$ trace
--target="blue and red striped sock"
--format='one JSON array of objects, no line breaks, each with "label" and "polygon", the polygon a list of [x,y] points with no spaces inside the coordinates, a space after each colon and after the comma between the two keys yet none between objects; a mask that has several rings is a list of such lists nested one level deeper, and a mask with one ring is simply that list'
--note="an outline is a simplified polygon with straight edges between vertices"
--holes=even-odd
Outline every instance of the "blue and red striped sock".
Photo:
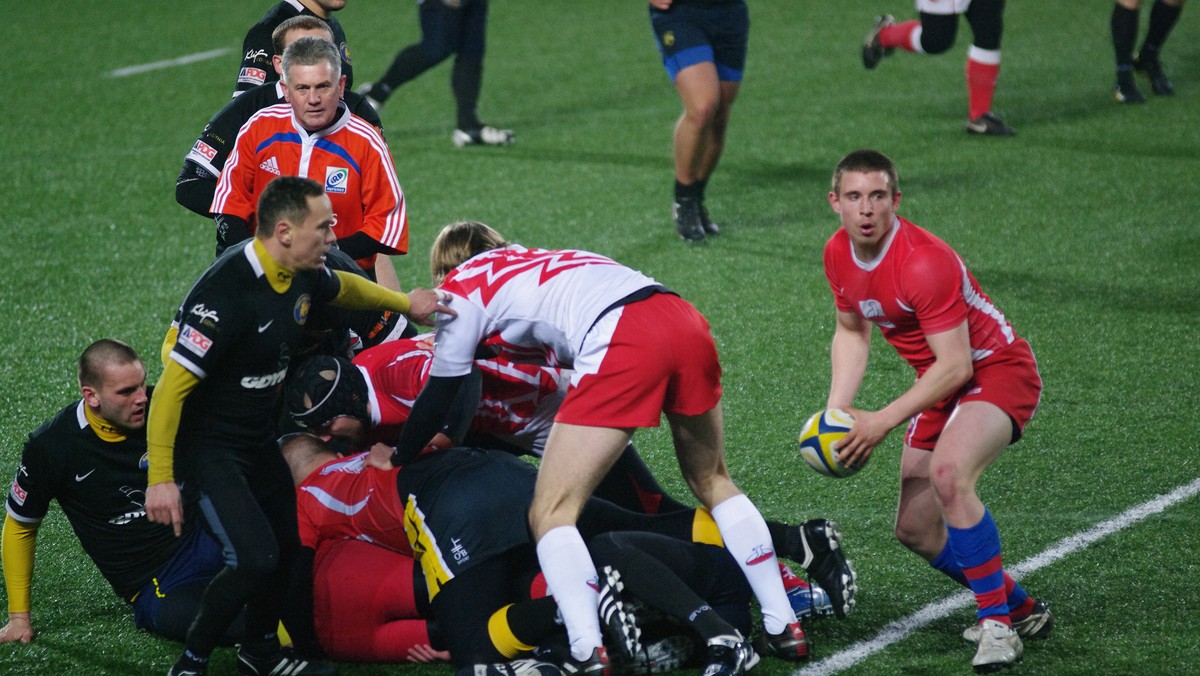
[{"label": "blue and red striped sock", "polygon": [[989,512],[985,509],[982,519],[976,525],[963,529],[948,527],[948,544],[978,602],[978,620],[992,619],[1011,626],[1006,578],[1002,562],[1001,545],[998,530]]},{"label": "blue and red striped sock", "polygon": [[[1010,617],[1020,619],[1028,615],[1033,609],[1036,601],[1004,570],[1003,575]],[[946,575],[962,586],[970,588],[967,578],[955,559],[948,541],[945,547],[934,560],[930,562],[931,567]]]}]

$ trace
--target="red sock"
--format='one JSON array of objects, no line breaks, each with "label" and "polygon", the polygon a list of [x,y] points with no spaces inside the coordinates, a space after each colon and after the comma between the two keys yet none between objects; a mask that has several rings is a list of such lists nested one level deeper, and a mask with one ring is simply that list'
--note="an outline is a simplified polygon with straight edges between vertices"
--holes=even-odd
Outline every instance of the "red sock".
[{"label": "red sock", "polygon": [[1014,609],[1010,608],[1010,616],[1014,619],[1023,619],[1028,616],[1033,610],[1036,603],[1035,599],[1029,595],[1021,605]]},{"label": "red sock", "polygon": [[918,51],[913,44],[912,36],[915,31],[921,27],[921,22],[917,20],[911,20],[883,28],[879,35],[881,45],[886,48],[900,48],[912,52]]},{"label": "red sock", "polygon": [[810,585],[798,576],[783,562],[779,560],[779,566],[784,586],[786,592],[796,588],[806,588]]},{"label": "red sock", "polygon": [[993,64],[984,63],[969,57],[967,61],[966,75],[969,97],[969,119],[974,120],[986,113],[990,112],[1000,66],[998,62]]}]

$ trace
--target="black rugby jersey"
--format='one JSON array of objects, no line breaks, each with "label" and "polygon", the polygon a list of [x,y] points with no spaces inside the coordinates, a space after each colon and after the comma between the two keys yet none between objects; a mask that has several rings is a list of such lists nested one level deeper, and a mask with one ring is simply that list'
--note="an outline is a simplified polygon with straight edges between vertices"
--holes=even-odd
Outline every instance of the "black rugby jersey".
[{"label": "black rugby jersey", "polygon": [[236,447],[259,446],[276,436],[276,409],[289,363],[304,338],[304,329],[312,305],[325,303],[335,298],[340,290],[339,279],[327,268],[296,272],[286,293],[277,293],[271,286],[251,240],[231,248],[214,261],[188,293],[176,316],[177,338],[169,357],[202,380],[185,400],[176,440],[176,448],[212,440]]},{"label": "black rugby jersey", "polygon": [[[257,86],[278,81],[279,77],[272,64],[273,49],[272,32],[285,20],[301,15],[317,16],[296,0],[285,0],[276,4],[255,24],[248,30],[243,43],[243,56],[233,96]],[[346,76],[346,89],[352,89],[353,79],[351,58],[344,30],[336,18],[332,15],[327,19],[323,19],[330,27],[335,44],[342,57],[342,74]]]},{"label": "black rugby jersey", "polygon": [[[80,401],[63,409],[31,434],[25,443],[19,468],[8,492],[7,511],[12,518],[23,523],[38,523],[46,516],[51,500],[57,500],[85,551],[117,594],[128,599],[150,580],[174,554],[183,539],[176,538],[170,525],[153,524],[147,520],[144,507],[148,465],[145,430],[134,432],[121,441],[104,441],[91,426],[84,414],[85,403]],[[185,532],[194,526],[191,520],[185,520]]]}]

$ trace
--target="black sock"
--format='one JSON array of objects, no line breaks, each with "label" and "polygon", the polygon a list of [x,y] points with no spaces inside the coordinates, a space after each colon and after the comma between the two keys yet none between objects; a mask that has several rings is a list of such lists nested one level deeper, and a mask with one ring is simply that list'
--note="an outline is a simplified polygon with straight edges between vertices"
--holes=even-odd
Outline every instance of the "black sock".
[{"label": "black sock", "polygon": [[1160,0],[1156,0],[1151,10],[1148,30],[1139,53],[1139,60],[1144,58],[1157,61],[1159,50],[1166,40],[1180,15],[1182,6],[1173,7]]},{"label": "black sock", "polygon": [[1133,54],[1138,26],[1138,12],[1114,3],[1114,7],[1111,19],[1112,39],[1115,52],[1117,69],[1118,73],[1129,70],[1132,66]]},{"label": "black sock", "polygon": [[186,649],[181,657],[177,660],[176,665],[183,670],[193,669],[198,670],[206,670],[209,660],[209,656],[196,654],[190,649]]},{"label": "black sock", "polygon": [[675,202],[681,202],[690,200],[699,202],[702,198],[702,182],[697,182],[687,185],[685,185],[676,180],[675,185]]},{"label": "black sock", "polygon": [[455,59],[451,79],[452,90],[456,101],[457,117],[457,128],[466,131],[478,129],[483,126],[477,115],[477,105],[481,90],[483,65],[480,59],[465,58],[460,56]]}]

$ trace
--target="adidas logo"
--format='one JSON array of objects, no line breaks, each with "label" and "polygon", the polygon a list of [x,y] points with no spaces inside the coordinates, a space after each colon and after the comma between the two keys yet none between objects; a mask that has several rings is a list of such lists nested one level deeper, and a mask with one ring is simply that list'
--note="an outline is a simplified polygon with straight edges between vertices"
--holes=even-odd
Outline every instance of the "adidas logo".
[{"label": "adidas logo", "polygon": [[277,161],[275,156],[272,156],[259,165],[259,169],[265,171],[269,172],[279,177],[280,173]]}]

